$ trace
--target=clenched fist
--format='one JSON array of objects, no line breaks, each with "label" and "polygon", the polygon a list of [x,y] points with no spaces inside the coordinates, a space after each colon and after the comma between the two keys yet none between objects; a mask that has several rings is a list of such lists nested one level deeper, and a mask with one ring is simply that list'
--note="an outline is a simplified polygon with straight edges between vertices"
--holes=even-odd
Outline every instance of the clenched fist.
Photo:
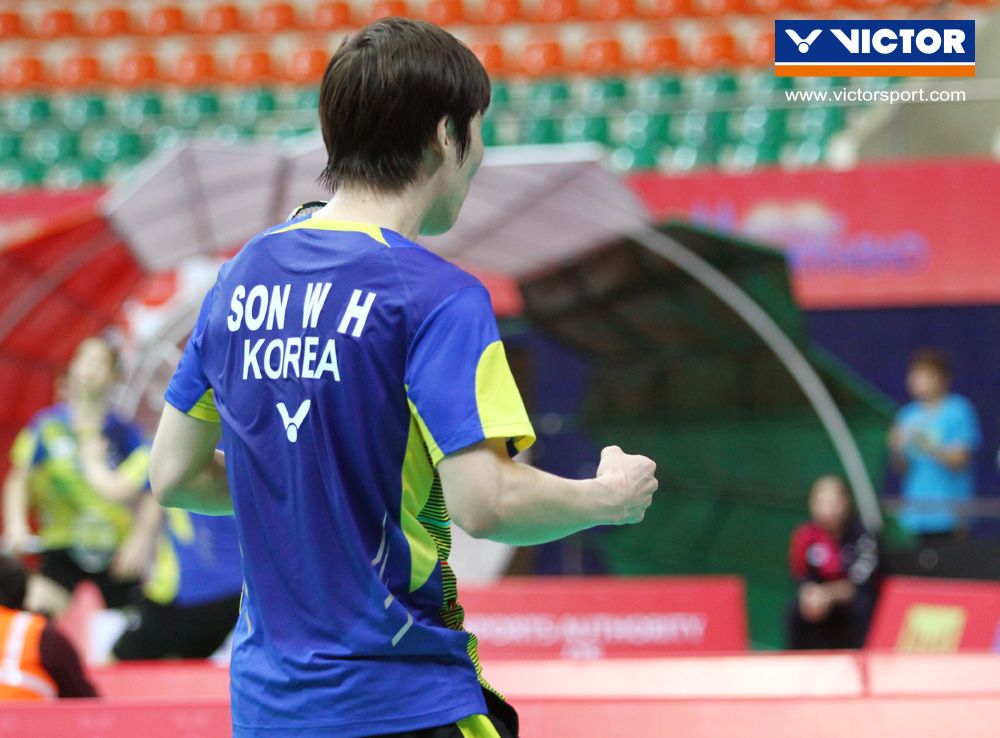
[{"label": "clenched fist", "polygon": [[602,450],[600,463],[597,470],[596,481],[606,488],[608,492],[607,498],[609,522],[615,524],[631,524],[641,522],[659,484],[655,476],[656,466],[655,462],[645,456],[625,454],[619,446],[609,446]]}]

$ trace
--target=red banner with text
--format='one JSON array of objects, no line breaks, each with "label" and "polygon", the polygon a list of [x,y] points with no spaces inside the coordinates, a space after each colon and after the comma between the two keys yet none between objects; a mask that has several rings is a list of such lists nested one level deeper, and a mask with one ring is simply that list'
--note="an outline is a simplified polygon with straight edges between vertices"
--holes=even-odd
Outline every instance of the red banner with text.
[{"label": "red banner with text", "polygon": [[984,160],[947,160],[938,162],[871,164],[844,171],[815,169],[792,172],[770,168],[743,174],[700,173],[687,176],[636,175],[629,182],[657,219],[681,218],[786,249],[789,256],[796,296],[803,307],[809,309],[1000,303],[1000,246],[997,242],[996,200],[1000,190],[1000,163]]},{"label": "red banner with text", "polygon": [[749,647],[744,582],[737,577],[675,578],[545,578],[511,578],[489,586],[462,587],[461,601],[467,613],[466,628],[477,636],[482,659],[511,658],[550,658],[651,657],[682,653],[713,652],[739,652]]}]

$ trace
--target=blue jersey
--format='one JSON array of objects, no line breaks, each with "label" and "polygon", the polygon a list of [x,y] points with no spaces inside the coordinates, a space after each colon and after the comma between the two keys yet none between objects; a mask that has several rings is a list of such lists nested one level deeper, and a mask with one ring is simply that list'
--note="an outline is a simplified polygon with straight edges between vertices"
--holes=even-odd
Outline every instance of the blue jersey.
[{"label": "blue jersey", "polygon": [[486,711],[475,638],[464,630],[454,577],[447,564],[451,526],[435,466],[443,457],[489,438],[507,439],[510,450],[526,448],[535,438],[506,360],[487,291],[477,279],[394,232],[372,226],[306,217],[259,234],[220,270],[165,398],[176,408],[204,420],[219,420],[243,559],[245,590],[230,663],[234,735],[279,737],[321,734],[352,738],[444,725]]},{"label": "blue jersey", "polygon": [[968,400],[958,395],[949,395],[931,408],[917,402],[912,402],[901,408],[896,421],[906,440],[905,453],[907,461],[907,469],[902,480],[902,497],[919,504],[903,510],[899,521],[906,530],[915,533],[926,533],[951,531],[958,525],[958,519],[948,508],[948,502],[969,500],[974,496],[975,486],[973,467],[971,463],[958,470],[950,469],[921,448],[927,444],[948,448],[962,447],[971,453],[977,450],[981,443],[979,422],[974,408]]}]

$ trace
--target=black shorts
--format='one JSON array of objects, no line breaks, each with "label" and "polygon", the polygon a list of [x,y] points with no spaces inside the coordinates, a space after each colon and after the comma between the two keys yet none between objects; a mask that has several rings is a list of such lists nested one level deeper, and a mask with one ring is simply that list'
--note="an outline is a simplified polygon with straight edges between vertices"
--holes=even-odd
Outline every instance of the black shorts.
[{"label": "black shorts", "polygon": [[240,594],[198,605],[183,607],[172,605],[163,605],[144,599],[130,616],[129,626],[113,647],[113,655],[119,660],[141,660],[171,658],[202,659],[210,656],[223,644],[235,625],[239,614]]},{"label": "black shorts", "polygon": [[53,549],[42,552],[39,573],[72,593],[78,584],[83,581],[91,581],[98,587],[108,608],[117,609],[136,602],[139,597],[139,582],[135,580],[122,580],[112,576],[107,569],[95,572],[86,571],[73,559],[69,549]]},{"label": "black shorts", "polygon": [[[489,712],[487,716],[495,732],[497,738],[518,738],[519,723],[518,716],[514,708],[491,692],[484,690],[484,694]],[[450,725],[414,731],[373,736],[370,738],[463,738],[467,735],[457,723]]]}]

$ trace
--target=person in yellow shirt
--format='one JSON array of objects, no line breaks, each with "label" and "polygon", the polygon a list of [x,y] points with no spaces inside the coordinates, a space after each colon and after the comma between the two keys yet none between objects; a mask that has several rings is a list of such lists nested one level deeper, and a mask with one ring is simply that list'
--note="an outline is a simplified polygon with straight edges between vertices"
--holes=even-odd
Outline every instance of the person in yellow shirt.
[{"label": "person in yellow shirt", "polygon": [[109,396],[119,373],[117,353],[108,340],[96,336],[82,341],[69,364],[63,388],[64,402],[40,411],[18,435],[11,450],[12,466],[3,487],[4,545],[7,551],[16,555],[31,549],[32,537],[28,511],[33,507],[38,513],[41,569],[28,583],[27,607],[55,615],[64,609],[74,588],[83,580],[95,581],[109,607],[121,607],[131,600],[138,581],[151,560],[156,537],[148,535],[148,526],[132,531],[133,510],[144,516],[155,512],[156,503],[146,494],[149,450],[138,427],[111,412]]}]

